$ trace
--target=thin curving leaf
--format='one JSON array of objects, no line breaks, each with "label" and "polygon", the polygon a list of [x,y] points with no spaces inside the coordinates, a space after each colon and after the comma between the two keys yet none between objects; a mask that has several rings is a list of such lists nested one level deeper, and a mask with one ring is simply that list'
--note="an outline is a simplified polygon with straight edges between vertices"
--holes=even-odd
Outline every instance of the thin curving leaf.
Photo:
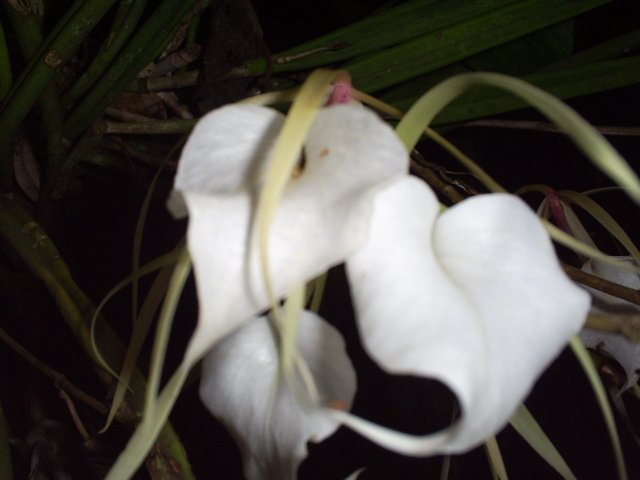
[{"label": "thin curving leaf", "polygon": [[[163,266],[154,281],[146,297],[134,326],[131,338],[120,374],[118,384],[114,393],[113,398],[107,420],[104,427],[99,433],[104,433],[109,427],[115,415],[123,400],[136,364],[141,349],[157,310],[166,292],[174,270],[174,263],[170,263]],[[184,248],[184,239],[179,242],[173,252],[180,253]]]},{"label": "thin curving leaf", "polygon": [[277,204],[282,196],[285,187],[292,174],[296,164],[302,153],[303,146],[317,113],[322,105],[326,100],[326,93],[329,86],[340,73],[324,70],[315,70],[301,88],[292,105],[276,143],[273,159],[267,170],[264,185],[259,196],[256,218],[256,225],[259,238],[261,262],[266,286],[270,298],[271,306],[277,319],[279,310],[271,279],[271,274],[269,268],[269,232]]},{"label": "thin curving leaf", "polygon": [[325,273],[313,280],[309,285],[312,285],[311,297],[310,299],[309,310],[315,313],[318,313],[323,299],[324,293],[325,288],[328,275],[328,272]]},{"label": "thin curving leaf", "polygon": [[491,436],[486,440],[485,449],[490,465],[493,476],[495,480],[508,480],[508,477],[505,465],[495,436]]},{"label": "thin curving leaf", "polygon": [[[105,426],[99,433],[104,433],[109,427],[124,398],[131,376],[134,371],[140,351],[145,340],[152,321],[163,297],[167,290],[174,266],[172,263],[163,266],[154,281],[139,313],[137,308],[138,300],[138,276],[132,280],[132,308],[133,330],[122,367]],[[171,157],[174,151],[181,147],[186,139],[186,134],[180,141],[176,142],[157,170],[149,186],[139,214],[134,235],[132,262],[132,272],[139,271],[139,260],[145,221],[151,201],[153,192],[164,167]],[[185,241],[183,237],[173,252],[181,250],[184,246]]]},{"label": "thin curving leaf", "polygon": [[564,460],[551,441],[546,435],[524,404],[522,404],[511,418],[510,423],[515,430],[521,435],[534,450],[566,480],[577,480]]},{"label": "thin curving leaf", "polygon": [[281,334],[282,349],[281,354],[281,365],[283,374],[290,383],[296,382],[293,373],[294,363],[298,363],[305,384],[310,392],[315,392],[314,382],[304,362],[297,354],[297,336],[304,295],[304,286],[295,290],[284,317],[282,316],[271,278],[269,259],[269,235],[276,208],[303,152],[303,147],[318,111],[326,100],[326,93],[333,80],[344,73],[325,70],[316,70],[307,79],[294,99],[275,146],[274,156],[266,172],[266,178],[259,197],[255,222],[259,240],[261,262],[265,284],[269,297],[272,311]]},{"label": "thin curving leaf", "polygon": [[146,391],[145,404],[141,422],[105,478],[105,480],[121,480],[131,478],[137,469],[141,465],[159,433],[171,410],[193,364],[183,361],[158,397],[158,389],[169,333],[177,305],[185,282],[191,270],[191,263],[187,248],[182,248],[179,254],[159,319],[152,353],[150,373],[148,386]]},{"label": "thin curving leaf", "polygon": [[[561,69],[524,75],[521,79],[539,87],[561,99],[567,99],[633,84],[640,82],[640,55],[584,65],[568,66]],[[480,88],[464,94],[447,106],[432,122],[433,126],[455,123],[528,107],[528,103],[508,93],[486,88]],[[380,97],[399,109],[406,110],[411,107],[426,89],[452,76],[468,71],[460,65],[454,64],[434,72],[399,85]]]},{"label": "thin curving leaf", "polygon": [[136,272],[134,272],[126,277],[110,290],[97,307],[91,321],[90,329],[91,345],[97,359],[104,368],[116,378],[120,379],[119,375],[110,367],[101,354],[95,339],[95,324],[101,310],[107,302],[118,292],[130,284],[133,280],[169,264],[175,263],[179,257],[180,251],[174,250],[155,259],[142,267]]},{"label": "thin curving leaf", "polygon": [[424,94],[405,115],[396,128],[398,135],[409,150],[413,148],[424,130],[441,110],[456,97],[475,86],[482,85],[489,85],[503,89],[519,96],[537,109],[564,130],[590,160],[617,183],[627,188],[627,192],[636,202],[640,204],[640,180],[626,162],[602,135],[576,112],[558,99],[538,88],[521,80],[499,74],[483,73],[468,73],[455,76],[441,83]]},{"label": "thin curving leaf", "polygon": [[281,336],[280,341],[280,369],[286,381],[292,384],[296,382],[294,367],[297,363],[299,366],[299,372],[302,377],[303,382],[313,399],[317,398],[317,393],[313,379],[304,361],[299,358],[297,351],[298,340],[301,317],[305,301],[305,285],[301,285],[292,292],[286,299],[284,303],[284,309],[283,323],[280,327]]},{"label": "thin curving leaf", "polygon": [[619,260],[616,257],[612,257],[598,250],[593,247],[582,242],[545,220],[543,223],[549,234],[554,240],[571,249],[593,259],[601,260],[612,266],[626,271],[630,271],[640,273],[640,266]]},{"label": "thin curving leaf", "polygon": [[620,442],[610,404],[609,404],[606,392],[596,368],[592,361],[588,351],[578,336],[574,336],[570,342],[570,346],[573,352],[580,363],[591,385],[598,402],[610,436],[614,451],[619,479],[624,480],[628,479]]},{"label": "thin curving leaf", "polygon": [[366,470],[366,466],[355,471],[344,480],[357,480],[362,472]]}]

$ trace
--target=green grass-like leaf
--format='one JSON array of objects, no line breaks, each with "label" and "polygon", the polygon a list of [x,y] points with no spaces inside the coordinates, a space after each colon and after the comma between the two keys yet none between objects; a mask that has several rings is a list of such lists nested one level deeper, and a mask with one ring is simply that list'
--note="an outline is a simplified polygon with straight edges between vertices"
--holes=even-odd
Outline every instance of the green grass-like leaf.
[{"label": "green grass-like leaf", "polygon": [[628,476],[626,470],[620,442],[610,404],[609,404],[606,392],[596,368],[592,361],[589,353],[579,337],[574,336],[570,343],[571,348],[586,374],[595,394],[603,415],[613,445],[619,480],[627,480]]},{"label": "green grass-like leaf", "polygon": [[546,435],[528,409],[522,404],[510,420],[510,423],[513,427],[541,457],[545,459],[565,480],[577,480],[564,460],[551,441]]},{"label": "green grass-like leaf", "polygon": [[483,73],[466,73],[451,78],[442,82],[423,95],[412,107],[398,124],[396,131],[409,151],[413,148],[425,129],[442,109],[456,97],[473,87],[481,85],[488,85],[506,90],[520,97],[536,108],[565,131],[583,153],[598,167],[620,185],[627,188],[627,192],[636,202],[640,204],[640,180],[626,162],[601,134],[577,113],[558,99],[538,88],[519,79],[499,74]]}]

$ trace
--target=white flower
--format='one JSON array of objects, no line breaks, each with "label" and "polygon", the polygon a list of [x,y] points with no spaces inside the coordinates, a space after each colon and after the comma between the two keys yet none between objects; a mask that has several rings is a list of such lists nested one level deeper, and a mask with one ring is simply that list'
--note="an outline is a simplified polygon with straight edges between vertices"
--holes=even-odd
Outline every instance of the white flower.
[{"label": "white flower", "polygon": [[[437,199],[426,184],[408,175],[408,155],[394,132],[371,111],[352,104],[326,107],[318,114],[305,146],[305,166],[300,176],[289,181],[270,229],[269,259],[277,296],[282,296],[330,267],[345,261],[363,342],[370,356],[387,372],[436,378],[451,388],[462,405],[462,418],[449,428],[423,438],[392,432],[338,410],[327,410],[323,405],[291,407],[300,398],[283,389],[276,376],[277,350],[269,343],[269,352],[256,346],[256,331],[269,338],[266,321],[239,330],[213,350],[204,363],[203,399],[234,433],[245,455],[245,472],[249,478],[291,478],[305,453],[304,443],[309,437],[323,438],[338,425],[321,430],[320,423],[299,421],[305,411],[315,419],[330,415],[390,449],[414,455],[467,451],[501,429],[529,392],[537,378],[582,325],[589,307],[589,296],[568,280],[559,267],[549,238],[533,212],[518,198],[508,195],[486,195],[467,200],[440,215]],[[174,213],[189,213],[188,245],[194,265],[200,306],[198,325],[186,357],[199,358],[221,339],[269,306],[252,229],[261,182],[284,117],[272,109],[250,106],[228,106],[208,114],[196,127],[184,150],[175,184]],[[325,380],[328,370],[337,368],[314,357],[309,363],[318,383],[336,391],[336,384]],[[269,367],[264,377],[252,373],[253,350]],[[303,356],[314,340],[302,327],[299,341]],[[285,435],[296,441],[264,445]],[[342,393],[346,406],[351,405],[346,382]],[[267,416],[278,433],[264,429]],[[282,419],[291,411],[291,421]]]}]

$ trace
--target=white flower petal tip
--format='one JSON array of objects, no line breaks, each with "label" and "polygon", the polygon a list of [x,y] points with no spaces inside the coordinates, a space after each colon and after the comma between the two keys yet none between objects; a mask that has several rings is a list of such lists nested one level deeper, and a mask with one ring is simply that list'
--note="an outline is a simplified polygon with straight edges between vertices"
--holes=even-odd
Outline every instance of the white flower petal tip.
[{"label": "white flower petal tip", "polygon": [[569,280],[559,266],[551,241],[536,215],[517,197],[504,194],[481,195],[464,201],[439,216],[439,206],[434,194],[424,183],[414,178],[406,178],[387,187],[376,196],[368,241],[346,264],[363,343],[371,356],[389,372],[434,378],[443,382],[458,396],[463,412],[462,418],[448,430],[422,438],[403,436],[402,442],[383,446],[413,455],[465,452],[500,430],[527,395],[538,377],[584,323],[590,304],[589,296]]},{"label": "white flower petal tip", "polygon": [[[189,212],[188,245],[196,275],[200,312],[198,327],[186,356],[195,361],[218,340],[239,326],[241,322],[267,307],[268,301],[255,241],[250,235],[262,179],[270,161],[277,136],[284,122],[284,115],[265,107],[242,105],[224,107],[208,114],[199,122],[184,149],[175,182],[175,191],[182,195]],[[404,147],[391,128],[372,112],[358,105],[337,105],[319,110],[305,146],[305,165],[303,171],[286,186],[270,229],[269,260],[276,295],[281,296],[333,266],[340,263],[364,242],[368,228],[373,194],[382,186],[408,172],[409,159]]]},{"label": "white flower petal tip", "polygon": [[[637,383],[640,378],[640,343],[635,343],[620,334],[586,328],[579,334],[586,347],[605,352],[619,362],[626,372],[627,380],[620,391],[625,391]],[[637,273],[619,268],[601,260],[588,260],[582,267],[583,271],[636,290],[640,289],[640,277]],[[640,313],[640,307],[632,303],[596,290],[589,288],[594,300],[594,311],[604,313]],[[616,260],[633,265],[638,265],[629,255],[622,257],[614,257]]]},{"label": "white flower petal tip", "polygon": [[309,401],[301,401],[300,395],[294,395],[284,379],[276,380],[279,359],[272,328],[266,317],[255,318],[221,341],[205,358],[203,362],[200,396],[213,415],[223,422],[237,441],[243,455],[245,475],[249,480],[279,479],[295,479],[298,466],[307,455],[306,441],[321,442],[339,427],[339,422],[330,417],[325,406],[340,405],[349,410],[356,390],[355,372],[346,354],[344,342],[338,331],[314,313],[304,311],[301,319],[300,330],[299,351],[314,377],[320,398],[320,405],[314,405]]}]

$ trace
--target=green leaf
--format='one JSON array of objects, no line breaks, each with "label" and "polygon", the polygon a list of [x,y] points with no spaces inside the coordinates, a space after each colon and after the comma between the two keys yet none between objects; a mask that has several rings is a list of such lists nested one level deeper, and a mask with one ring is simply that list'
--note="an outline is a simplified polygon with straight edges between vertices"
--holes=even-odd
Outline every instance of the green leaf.
[{"label": "green leaf", "polygon": [[519,76],[533,72],[545,66],[570,56],[573,49],[574,18],[571,18],[507,43],[482,52],[463,61],[465,65],[476,71],[488,71],[506,74],[514,76]]},{"label": "green leaf", "polygon": [[[378,15],[364,19],[358,22],[273,56],[274,60],[273,71],[278,72],[312,68],[345,60],[380,50],[444,28],[462,21],[514,2],[514,0],[413,0]],[[247,63],[237,72],[246,75],[260,75],[266,71],[267,63],[265,58]],[[278,64],[278,58],[300,56],[294,60]],[[318,48],[323,50],[315,52]]]},{"label": "green leaf", "polygon": [[604,386],[596,368],[592,361],[588,351],[578,336],[574,336],[570,343],[570,346],[574,354],[580,363],[584,371],[588,378],[602,412],[613,446],[618,472],[618,476],[620,480],[627,480],[628,476],[626,470],[621,446],[612,410],[607,398],[606,392]]},{"label": "green leaf", "polygon": [[455,62],[462,59],[572,17],[608,2],[610,0],[585,0],[578,2],[574,0],[522,0],[473,18],[447,27],[369,56],[355,60],[345,65],[352,75],[353,83],[359,90],[370,92],[379,90]]},{"label": "green leaf", "polygon": [[510,422],[513,427],[541,457],[545,459],[558,473],[568,480],[575,480],[575,477],[566,463],[551,441],[546,435],[535,419],[523,404],[516,412],[511,419]]}]

